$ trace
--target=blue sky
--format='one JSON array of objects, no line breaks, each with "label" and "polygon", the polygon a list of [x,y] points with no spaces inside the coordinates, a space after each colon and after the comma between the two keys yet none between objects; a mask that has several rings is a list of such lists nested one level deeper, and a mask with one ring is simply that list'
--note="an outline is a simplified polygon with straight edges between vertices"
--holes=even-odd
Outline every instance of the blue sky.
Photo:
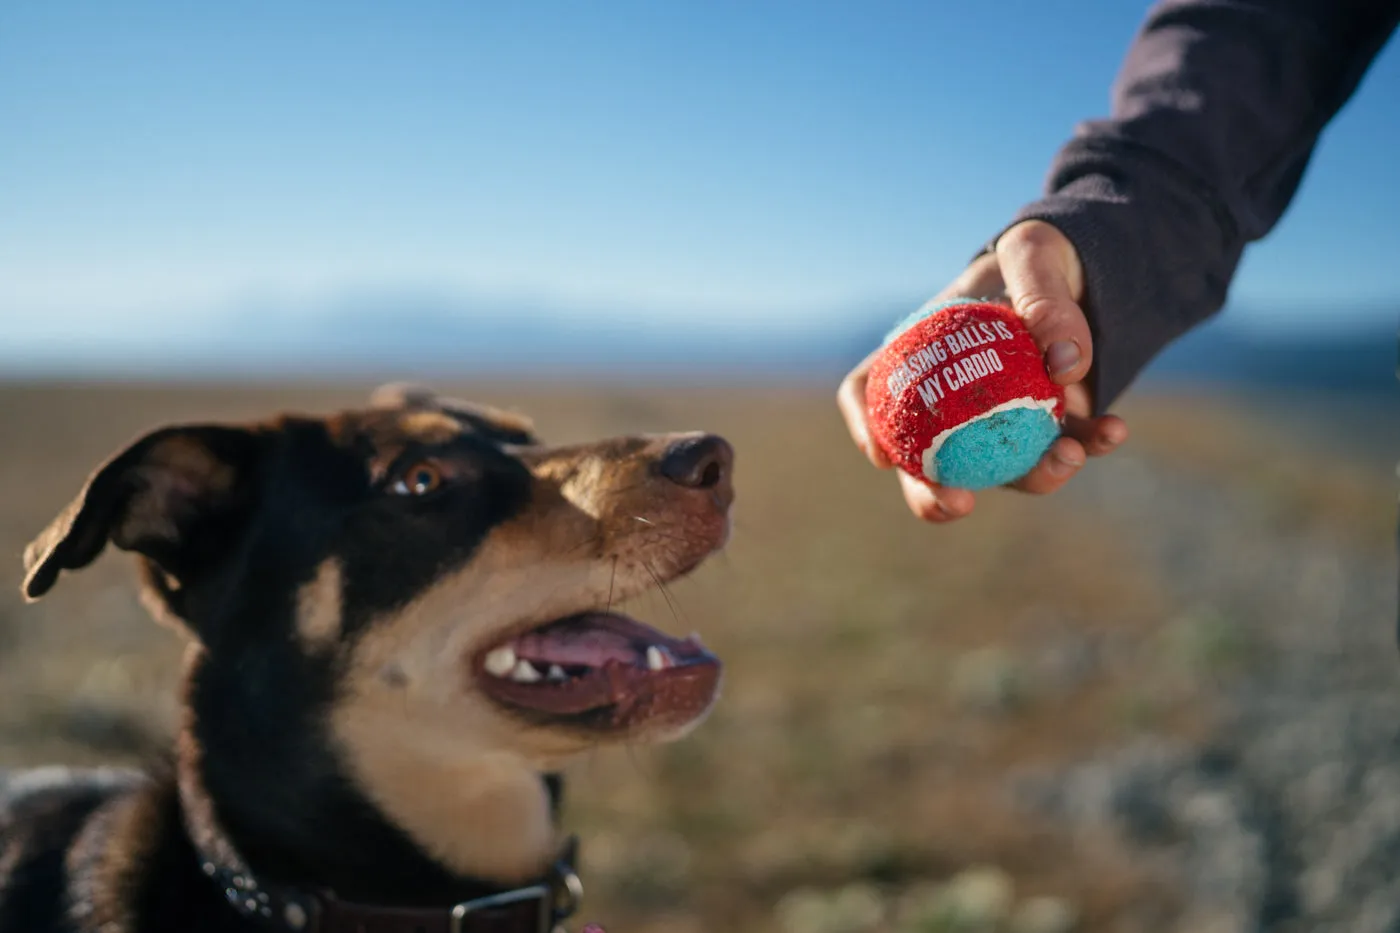
[{"label": "blue sky", "polygon": [[[1050,157],[1077,120],[1105,112],[1109,82],[1146,5],[1130,2],[897,2],[319,3],[163,4],[18,0],[0,8],[0,340],[12,354],[70,337],[164,339],[213,327],[244,306],[277,307],[290,316],[359,295],[427,294],[474,304],[534,300],[567,314],[721,327],[848,326],[852,308],[932,294],[1020,204],[1036,195]],[[1400,301],[1400,48],[1392,43],[1324,142],[1299,198],[1275,236],[1252,252],[1234,289],[1241,324],[1309,326],[1330,320],[1329,309]]]}]

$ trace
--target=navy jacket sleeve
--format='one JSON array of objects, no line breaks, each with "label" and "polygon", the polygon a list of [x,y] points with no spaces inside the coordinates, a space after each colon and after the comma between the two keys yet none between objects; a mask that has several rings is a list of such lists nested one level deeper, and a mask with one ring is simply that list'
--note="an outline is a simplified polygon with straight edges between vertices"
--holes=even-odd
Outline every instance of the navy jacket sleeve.
[{"label": "navy jacket sleeve", "polygon": [[1044,198],[1020,210],[1014,221],[1037,218],[1055,225],[1075,244],[1086,270],[1085,306],[1094,336],[1096,408],[1103,412],[1166,344],[1221,309],[1245,245],[1268,234],[1292,200],[1321,132],[1349,98],[1400,19],[1398,0],[1167,0],[1154,6],[1131,46],[1113,88],[1111,117],[1082,124],[1052,162]]}]

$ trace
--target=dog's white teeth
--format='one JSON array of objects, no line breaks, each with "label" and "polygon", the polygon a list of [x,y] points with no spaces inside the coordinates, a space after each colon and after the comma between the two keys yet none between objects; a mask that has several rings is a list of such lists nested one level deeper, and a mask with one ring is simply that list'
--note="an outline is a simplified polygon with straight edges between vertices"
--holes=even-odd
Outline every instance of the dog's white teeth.
[{"label": "dog's white teeth", "polygon": [[539,682],[542,678],[540,672],[528,661],[521,658],[516,664],[510,675],[511,679],[518,682],[529,683]]},{"label": "dog's white teeth", "polygon": [[510,646],[503,646],[488,653],[484,661],[484,667],[487,672],[498,677],[505,677],[511,674],[516,666],[516,654]]},{"label": "dog's white teeth", "polygon": [[547,678],[551,681],[562,681],[567,679],[567,676],[562,668],[557,664],[552,664],[548,671]]},{"label": "dog's white teeth", "polygon": [[657,646],[653,645],[648,647],[646,654],[647,668],[652,671],[659,671],[664,670],[672,666],[672,662],[668,653],[663,649]]}]

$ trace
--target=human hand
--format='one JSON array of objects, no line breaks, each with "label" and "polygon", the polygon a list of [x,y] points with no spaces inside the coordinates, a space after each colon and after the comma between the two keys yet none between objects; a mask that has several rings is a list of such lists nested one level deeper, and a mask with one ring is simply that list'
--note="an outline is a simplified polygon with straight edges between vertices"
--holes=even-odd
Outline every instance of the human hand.
[{"label": "human hand", "polygon": [[[1093,417],[1092,395],[1086,380],[1092,365],[1092,343],[1088,323],[1079,303],[1083,299],[1084,279],[1082,267],[1073,245],[1055,226],[1033,219],[1013,226],[998,239],[995,252],[981,256],[931,301],[937,302],[959,297],[985,298],[1005,297],[1025,323],[1044,355],[1052,379],[1066,388],[1065,419],[1062,434],[1032,470],[1009,487],[1028,493],[1047,494],[1059,490],[1084,464],[1088,456],[1102,456],[1115,450],[1127,437],[1127,425],[1115,415]],[[841,383],[836,400],[854,442],[878,469],[889,469],[893,465],[871,436],[867,423],[866,386],[868,371],[878,349],[855,367]],[[897,474],[908,507],[920,519],[940,523],[960,519],[971,512],[976,501],[972,491],[927,484],[899,470]]]}]

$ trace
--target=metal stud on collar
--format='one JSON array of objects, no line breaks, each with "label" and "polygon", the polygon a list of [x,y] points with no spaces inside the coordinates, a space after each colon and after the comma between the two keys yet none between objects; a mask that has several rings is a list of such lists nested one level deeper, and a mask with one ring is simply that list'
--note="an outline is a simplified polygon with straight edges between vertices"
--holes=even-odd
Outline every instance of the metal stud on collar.
[{"label": "metal stud on collar", "polygon": [[294,930],[299,930],[304,929],[309,918],[306,911],[298,904],[290,903],[285,906],[283,913],[283,918],[287,925]]}]

